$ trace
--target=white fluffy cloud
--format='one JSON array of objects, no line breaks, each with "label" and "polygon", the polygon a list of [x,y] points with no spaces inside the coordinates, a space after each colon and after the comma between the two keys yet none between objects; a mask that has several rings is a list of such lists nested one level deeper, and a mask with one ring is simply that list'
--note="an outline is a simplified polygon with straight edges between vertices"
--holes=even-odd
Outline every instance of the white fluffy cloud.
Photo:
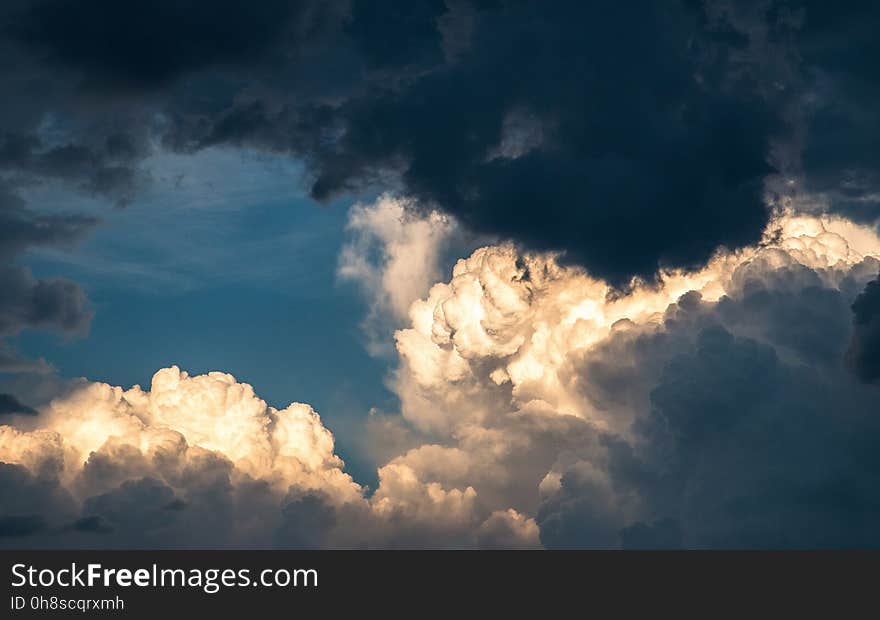
[{"label": "white fluffy cloud", "polygon": [[657,282],[634,281],[629,291],[621,293],[577,268],[560,266],[552,254],[521,254],[511,245],[481,248],[455,265],[452,281],[434,285],[427,298],[414,303],[410,309],[411,326],[395,334],[403,365],[398,380],[404,416],[421,429],[450,432],[472,423],[479,423],[501,410],[540,410],[586,419],[600,428],[623,433],[632,419],[618,411],[606,411],[581,397],[573,386],[579,379],[574,357],[583,357],[614,333],[628,330],[662,328],[668,308],[687,293],[697,293],[703,302],[741,298],[747,288],[761,282],[772,288],[785,289],[784,275],[794,267],[810,271],[820,285],[837,289],[847,277],[856,276],[863,282],[876,275],[871,257],[880,253],[880,241],[872,229],[838,218],[818,218],[787,214],[773,220],[761,245],[734,252],[721,251],[703,268],[694,272],[672,271],[659,274]]},{"label": "white fluffy cloud", "polygon": [[[841,364],[852,318],[848,305],[879,270],[880,240],[873,230],[836,217],[810,217],[787,213],[774,218],[761,244],[734,252],[721,251],[700,271],[660,273],[656,282],[634,281],[626,292],[617,291],[579,269],[561,266],[552,255],[522,254],[509,245],[482,248],[456,264],[450,282],[437,284],[410,308],[411,326],[395,334],[401,363],[395,379],[403,419],[432,445],[432,460],[415,448],[393,461],[426,486],[461,493],[473,490],[476,510],[482,516],[511,508],[540,522],[544,544],[601,547],[619,546],[628,526],[673,517],[676,529],[686,517],[681,498],[658,501],[647,491],[650,481],[626,481],[625,467],[662,469],[669,463],[656,461],[661,437],[644,430],[649,425],[670,422],[678,407],[708,424],[729,405],[757,418],[751,423],[762,424],[766,400],[756,401],[752,412],[746,394],[761,385],[742,384],[732,403],[709,401],[702,394],[717,379],[728,388],[738,377],[675,377],[675,398],[667,397],[677,357],[710,345],[714,328],[723,332],[719,347],[764,346],[780,368],[778,409],[794,407],[798,397],[788,373],[815,372],[839,395],[839,407],[863,418],[873,397],[844,372]],[[789,424],[798,420],[784,420],[779,451],[795,450]],[[814,431],[830,433],[836,421],[823,418]],[[699,546],[709,539],[697,532],[683,543]],[[733,540],[712,539],[713,544],[734,544]],[[795,485],[795,476],[779,484]]]},{"label": "white fluffy cloud", "polygon": [[127,390],[101,383],[89,383],[50,403],[35,416],[21,417],[12,425],[0,426],[0,488],[6,483],[3,495],[62,496],[65,508],[44,513],[26,502],[0,518],[34,519],[51,545],[78,536],[73,543],[95,544],[91,536],[102,535],[101,544],[176,546],[262,546],[291,544],[298,546],[473,546],[479,536],[495,535],[491,540],[512,540],[528,534],[534,544],[537,535],[513,516],[506,517],[508,538],[501,539],[499,517],[487,525],[491,534],[480,534],[473,505],[474,491],[445,490],[436,485],[421,485],[408,464],[390,463],[380,470],[381,489],[371,497],[343,470],[344,464],[334,451],[334,438],[312,407],[296,402],[279,411],[256,396],[251,387],[220,371],[193,377],[173,366],[156,372],[149,392],[136,386]]},{"label": "white fluffy cloud", "polygon": [[[133,513],[159,509],[161,528],[168,535],[180,511],[193,505],[195,512],[207,511],[211,502],[223,504],[229,521],[222,534],[237,530],[227,544],[268,541],[269,532],[264,530],[255,537],[247,535],[245,499],[238,494],[252,494],[273,512],[255,516],[263,528],[272,529],[287,495],[317,493],[330,507],[363,501],[362,490],[343,470],[343,463],[334,452],[334,439],[311,407],[297,402],[280,411],[266,405],[247,384],[237,382],[231,375],[217,372],[193,377],[173,366],[156,372],[149,392],[135,386],[127,390],[101,383],[91,383],[49,403],[35,419],[36,429],[24,432],[11,426],[0,427],[0,461],[24,467],[45,484],[63,489],[86,510],[94,509],[98,515],[84,514],[83,518],[99,516],[108,522],[106,529],[128,529],[128,519]],[[145,498],[125,499],[125,494],[141,494],[147,486],[151,491]],[[118,501],[132,503],[128,511],[115,506]],[[210,532],[215,524],[205,524],[203,532]],[[205,496],[206,487],[215,487]]]},{"label": "white fluffy cloud", "polygon": [[450,217],[435,211],[422,216],[415,214],[406,199],[384,195],[371,205],[357,204],[350,210],[347,227],[350,237],[340,253],[337,275],[342,281],[350,281],[359,287],[370,305],[369,313],[364,322],[370,351],[375,354],[389,351],[389,332],[406,319],[410,304],[425,295],[431,285],[439,279],[442,255],[457,227]]},{"label": "white fluffy cloud", "polygon": [[17,497],[0,517],[32,537],[6,537],[18,545],[43,535],[50,544],[181,546],[523,547],[552,546],[841,546],[880,543],[866,524],[875,518],[880,465],[870,446],[880,438],[880,426],[871,415],[877,387],[860,383],[845,367],[844,354],[852,333],[851,303],[880,270],[880,240],[873,230],[839,218],[782,214],[773,220],[761,244],[735,252],[720,251],[702,270],[660,273],[655,282],[635,281],[622,292],[549,254],[523,254],[509,244],[482,247],[455,264],[451,280],[426,287],[438,270],[438,251],[452,224],[407,213],[403,203],[385,197],[374,206],[354,208],[351,222],[357,233],[340,261],[340,274],[378,292],[374,309],[406,324],[394,335],[400,363],[392,382],[401,402],[400,414],[373,419],[378,452],[389,456],[378,468],[379,486],[369,491],[350,478],[335,451],[333,436],[309,405],[295,403],[280,411],[268,406],[246,385],[221,372],[192,377],[174,367],[157,371],[149,391],[91,382],[56,399],[34,416],[18,416],[0,430],[0,489]]}]

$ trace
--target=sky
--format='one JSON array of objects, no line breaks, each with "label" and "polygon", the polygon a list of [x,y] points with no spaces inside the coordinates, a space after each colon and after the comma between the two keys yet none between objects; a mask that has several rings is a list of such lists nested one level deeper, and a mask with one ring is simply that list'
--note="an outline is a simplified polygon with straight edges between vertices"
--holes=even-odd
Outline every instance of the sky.
[{"label": "sky", "polygon": [[[102,215],[102,225],[72,252],[53,248],[35,250],[22,261],[39,277],[61,276],[73,279],[86,291],[94,311],[86,336],[65,337],[45,331],[25,331],[9,341],[23,356],[48,359],[60,375],[101,381],[116,385],[149,385],[155,370],[174,363],[198,373],[221,369],[254,385],[261,397],[278,408],[300,399],[333,414],[332,424],[340,428],[367,415],[371,407],[389,408],[395,400],[382,381],[389,364],[368,354],[359,326],[367,306],[355,290],[336,279],[337,255],[345,241],[345,223],[351,200],[318,207],[306,197],[300,185],[301,167],[289,158],[219,149],[189,157],[161,156],[149,164],[157,180],[134,205],[105,214],[100,203],[81,206]],[[57,190],[40,192],[31,199],[58,211],[65,207],[66,193]],[[140,345],[130,348],[118,345],[134,337]],[[362,475],[376,477],[369,467]]]},{"label": "sky", "polygon": [[0,339],[0,547],[673,548],[855,548],[880,546],[880,464],[873,445],[880,437],[880,205],[877,6],[773,0],[620,3],[430,0],[405,3],[368,1],[79,3],[68,0],[13,0],[0,13]]}]

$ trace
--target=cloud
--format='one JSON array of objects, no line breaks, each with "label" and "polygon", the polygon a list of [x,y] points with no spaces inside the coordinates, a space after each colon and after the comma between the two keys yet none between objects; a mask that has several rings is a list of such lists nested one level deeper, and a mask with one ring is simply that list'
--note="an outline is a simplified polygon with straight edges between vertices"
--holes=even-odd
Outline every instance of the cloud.
[{"label": "cloud", "polygon": [[224,545],[268,545],[281,520],[283,500],[291,488],[319,492],[331,506],[363,500],[360,489],[342,469],[342,461],[333,453],[333,439],[310,406],[295,403],[280,411],[270,407],[254,395],[251,388],[220,372],[192,377],[174,367],[157,372],[149,393],[136,386],[128,390],[97,383],[86,384],[42,408],[28,432],[4,425],[0,460],[26,468],[40,492],[48,488],[64,489],[80,509],[56,515],[50,512],[43,515],[55,532],[60,528],[68,536],[101,533],[109,545],[161,546]]},{"label": "cloud", "polygon": [[504,511],[496,511],[480,525],[477,541],[477,545],[482,548],[517,549],[529,549],[540,548],[539,531],[534,520],[523,515],[512,509]]},{"label": "cloud", "polygon": [[849,306],[876,273],[880,240],[872,230],[835,217],[808,217],[788,213],[773,219],[761,244],[736,251],[719,251],[704,268],[692,272],[668,271],[623,293],[577,268],[561,266],[552,255],[524,254],[507,245],[482,248],[457,264],[450,282],[435,285],[427,298],[411,306],[412,326],[396,334],[402,364],[395,377],[404,419],[434,447],[430,460],[416,447],[392,462],[399,468],[406,465],[425,487],[439,484],[444,491],[473,489],[475,509],[483,514],[511,508],[536,520],[542,544],[551,547],[875,547],[880,541],[868,523],[877,517],[874,480],[880,471],[866,450],[878,432],[872,411],[876,388],[857,383],[844,361],[853,322]]},{"label": "cloud", "polygon": [[856,299],[852,306],[854,317],[853,333],[847,352],[847,358],[853,370],[860,379],[867,382],[876,382],[880,377],[880,277],[867,284],[864,290]]},{"label": "cloud", "polygon": [[[448,211],[470,229],[515,239],[536,250],[562,250],[600,275],[619,281],[635,274],[653,274],[659,263],[690,266],[707,258],[718,244],[743,245],[757,240],[768,216],[762,198],[764,177],[773,170],[768,163],[769,143],[788,130],[769,104],[747,88],[725,90],[713,82],[698,53],[688,50],[688,42],[706,36],[686,11],[647,3],[640,5],[641,18],[611,6],[561,5],[549,13],[528,5],[510,3],[497,10],[476,11],[470,48],[455,62],[439,66],[396,88],[386,88],[353,100],[342,108],[344,133],[318,160],[313,194],[320,199],[386,167],[398,171],[409,195]],[[647,53],[635,53],[629,42],[637,40]],[[634,241],[626,246],[618,242],[625,237]]]},{"label": "cloud", "polygon": [[804,3],[802,25],[797,34],[798,49],[811,84],[809,104],[812,113],[809,117],[803,156],[805,189],[824,194],[832,208],[862,222],[874,223],[880,215],[880,161],[872,143],[880,128],[880,114],[873,103],[880,94],[880,83],[870,61],[880,53],[880,46],[867,25],[880,18],[880,7],[873,3],[858,3],[836,6],[810,0]]},{"label": "cloud", "polygon": [[[561,262],[581,265],[620,288],[634,275],[650,279],[659,267],[700,267],[721,244],[733,249],[758,242],[774,206],[798,199],[867,223],[876,220],[876,76],[872,69],[874,6],[768,1],[747,7],[721,1],[675,4],[646,1],[627,7],[562,3],[551,11],[521,2],[418,2],[386,7],[367,1],[268,3],[243,11],[236,3],[155,3],[140,9],[100,1],[86,9],[69,0],[19,0],[0,8],[0,50],[7,60],[0,82],[0,282],[8,293],[0,304],[0,334],[36,327],[82,333],[91,315],[82,288],[62,278],[35,278],[21,264],[21,254],[36,245],[71,246],[99,223],[91,215],[50,213],[22,199],[45,187],[94,196],[119,207],[131,203],[151,182],[162,153],[180,156],[217,147],[257,149],[301,161],[313,196],[320,201],[366,188],[408,196],[401,204],[410,223],[442,217],[458,230],[511,240],[525,250],[564,252]],[[426,251],[424,271],[396,255],[384,257],[404,278],[393,288],[384,283],[366,322],[373,351],[387,328],[384,313],[400,321],[413,294],[422,295],[425,278],[440,279],[430,255],[442,243],[413,224],[396,228],[362,216],[351,228],[353,259],[341,267],[365,282],[378,275],[364,255],[384,235],[400,235],[401,251]]]},{"label": "cloud", "polygon": [[367,490],[346,474],[330,433],[309,405],[294,403],[280,411],[265,404],[250,387],[221,372],[192,376],[174,367],[157,371],[149,391],[90,382],[73,387],[30,416],[19,416],[1,428],[0,455],[18,502],[5,511],[13,524],[36,515],[46,523],[28,536],[8,537],[7,544],[89,545],[100,535],[101,546],[490,547],[847,547],[880,545],[875,529],[879,462],[870,455],[880,429],[872,414],[877,388],[851,373],[852,346],[880,265],[880,239],[873,230],[838,217],[782,213],[772,220],[759,245],[718,253],[697,271],[667,270],[622,292],[578,267],[560,265],[554,254],[523,253],[508,244],[480,248],[456,264],[450,282],[438,283],[410,307],[409,325],[395,334],[401,363],[391,382],[401,402],[400,417],[377,414],[376,427],[396,430],[371,434],[376,453],[390,455],[379,467],[377,489]]},{"label": "cloud", "polygon": [[[372,345],[393,327],[400,365],[391,381],[402,405],[400,417],[376,416],[375,454],[383,454],[377,490],[370,492],[346,477],[328,431],[307,404],[275,411],[227,374],[191,377],[173,368],[159,371],[150,392],[90,383],[60,390],[51,404],[20,396],[39,412],[4,425],[3,483],[17,499],[4,515],[14,539],[88,545],[96,534],[109,545],[484,546],[548,546],[875,546],[871,402],[875,395],[877,236],[866,224],[876,221],[876,92],[874,7],[808,2],[604,5],[560,4],[551,11],[524,3],[420,2],[385,10],[366,2],[266,4],[242,14],[241,7],[157,4],[145,10],[41,0],[3,5],[0,50],[8,60],[0,85],[0,285],[0,338],[34,327],[82,334],[92,313],[83,290],[70,280],[34,277],[19,261],[29,247],[72,245],[98,224],[94,217],[46,212],[21,200],[29,188],[50,183],[125,206],[150,179],[149,156],[163,149],[181,154],[222,146],[256,148],[303,160],[315,199],[380,187],[408,196],[355,208],[339,273],[372,293],[366,325]],[[450,280],[443,283],[441,254],[454,228],[512,240],[479,249],[457,263]],[[45,363],[22,359],[0,342],[0,369],[46,370]]]},{"label": "cloud", "polygon": [[347,226],[351,237],[341,249],[337,273],[338,279],[356,284],[369,303],[369,312],[363,325],[368,338],[368,347],[375,354],[387,349],[391,331],[402,324],[412,303],[425,295],[432,284],[439,279],[443,254],[456,231],[455,221],[435,211],[421,217],[413,211],[407,200],[384,195],[371,205],[358,204],[350,209]]},{"label": "cloud", "polygon": [[794,190],[767,175],[810,179],[809,191],[821,194],[856,168],[860,179],[872,170],[865,146],[876,132],[869,96],[877,82],[857,59],[870,57],[871,33],[857,25],[869,23],[872,9],[769,2],[750,8],[719,2],[673,4],[646,1],[626,8],[565,2],[547,11],[525,3],[420,2],[384,8],[371,1],[268,3],[244,15],[239,6],[159,3],[142,10],[97,4],[86,11],[67,0],[43,0],[11,4],[3,13],[6,23],[0,43],[19,68],[7,77],[11,86],[20,74],[41,85],[39,100],[16,87],[2,109],[6,133],[1,166],[25,182],[50,179],[125,204],[149,178],[143,159],[159,147],[185,153],[217,145],[256,148],[300,158],[308,168],[312,194],[319,200],[368,187],[399,189],[423,215],[440,209],[471,230],[523,243],[528,249],[558,251],[619,286],[633,275],[651,276],[659,266],[697,266],[719,246],[740,247],[757,242],[770,216],[764,199]]},{"label": "cloud", "polygon": [[92,315],[85,293],[76,283],[62,278],[43,279],[39,280],[33,277],[29,270],[14,265],[5,267],[0,266],[0,282],[6,292],[0,306],[0,334],[5,335],[14,334],[26,327],[49,327],[72,333],[83,332],[89,324]]},{"label": "cloud", "polygon": [[45,529],[46,525],[42,517],[38,515],[30,515],[26,516],[0,517],[0,538],[5,537],[16,537],[29,536]]},{"label": "cloud", "polygon": [[813,366],[786,355],[783,348],[747,337],[737,337],[719,324],[696,330],[693,344],[670,355],[649,395],[651,406],[636,435],[647,450],[617,448],[615,483],[621,487],[638,489],[648,520],[674,519],[681,530],[681,545],[700,548],[762,548],[875,547],[879,543],[875,529],[866,524],[876,519],[875,481],[878,464],[865,453],[867,443],[876,441],[877,426],[869,405],[877,395],[853,382],[838,358],[827,360],[829,367]]},{"label": "cloud", "polygon": [[0,183],[0,268],[0,282],[5,292],[0,302],[0,337],[13,335],[26,328],[37,327],[49,327],[68,332],[77,332],[85,329],[91,316],[85,294],[79,286],[68,280],[60,278],[35,279],[28,269],[14,263],[15,259],[28,248],[42,246],[68,246],[83,238],[97,223],[94,218],[71,215],[40,215],[28,209]]},{"label": "cloud", "polygon": [[677,521],[667,518],[650,523],[638,522],[620,531],[621,545],[624,549],[648,550],[677,549],[682,546],[680,526]]},{"label": "cloud", "polygon": [[56,277],[36,278],[27,267],[17,263],[20,257],[32,247],[69,247],[85,237],[98,222],[95,218],[80,215],[39,213],[27,207],[0,176],[0,289],[4,290],[0,302],[0,373],[31,373],[43,376],[52,369],[44,359],[33,360],[22,357],[5,339],[27,329],[49,329],[70,336],[82,335],[87,331],[93,314],[89,300],[81,287],[68,279]]},{"label": "cloud", "polygon": [[0,415],[7,414],[15,414],[36,415],[36,411],[29,406],[22,404],[13,394],[0,393]]},{"label": "cloud", "polygon": [[44,55],[51,63],[83,72],[91,86],[141,89],[158,86],[186,72],[212,65],[253,61],[274,44],[287,28],[289,20],[303,8],[289,2],[266,2],[248,11],[235,1],[221,4],[160,2],[146,7],[122,7],[112,2],[99,2],[85,9],[74,2],[52,0],[44,2],[34,2],[15,13],[8,31],[25,45]]},{"label": "cloud", "polygon": [[75,513],[75,502],[64,489],[40,472],[34,473],[25,466],[0,461],[0,493],[4,498],[0,521],[3,525],[3,536],[0,540],[1,546],[40,546],[40,537],[49,533],[52,519],[70,519]]},{"label": "cloud", "polygon": [[[282,411],[266,405],[250,387],[219,371],[193,377],[173,366],[156,372],[149,392],[135,386],[127,390],[100,383],[86,383],[40,408],[39,414],[0,427],[0,459],[4,497],[18,497],[0,512],[11,541],[51,546],[164,547],[264,547],[473,546],[477,540],[478,515],[472,510],[473,493],[422,485],[406,467],[390,463],[379,472],[384,485],[371,497],[343,469],[343,461],[335,454],[333,437],[310,406],[294,402]],[[493,518],[480,536],[490,541],[537,541],[534,522],[513,513]]]}]

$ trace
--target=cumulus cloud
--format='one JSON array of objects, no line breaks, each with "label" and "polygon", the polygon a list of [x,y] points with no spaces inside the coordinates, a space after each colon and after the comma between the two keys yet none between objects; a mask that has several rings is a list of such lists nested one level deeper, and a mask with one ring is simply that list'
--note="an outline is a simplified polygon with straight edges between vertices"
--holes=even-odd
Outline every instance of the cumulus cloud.
[{"label": "cumulus cloud", "polygon": [[297,402],[279,411],[258,398],[250,387],[219,371],[193,377],[173,366],[156,372],[149,392],[135,386],[127,390],[101,383],[87,383],[41,408],[38,415],[18,416],[12,424],[0,426],[3,496],[17,499],[4,503],[0,517],[6,545],[194,547],[474,546],[478,535],[492,541],[537,541],[534,523],[515,513],[495,516],[482,533],[473,506],[473,490],[461,492],[422,484],[407,465],[387,464],[380,472],[382,486],[372,497],[343,470],[343,461],[334,453],[334,438],[311,407]]},{"label": "cumulus cloud", "polygon": [[[378,467],[378,486],[371,491],[351,479],[335,452],[333,436],[309,405],[270,408],[248,386],[221,372],[193,377],[174,367],[157,372],[149,390],[86,383],[0,428],[4,483],[20,499],[4,511],[4,544],[190,546],[606,548],[735,547],[851,547],[880,545],[876,527],[880,465],[872,448],[880,436],[874,405],[877,388],[858,370],[869,340],[880,240],[874,230],[843,218],[783,212],[774,217],[758,245],[719,251],[699,270],[665,270],[650,280],[633,279],[624,291],[550,254],[524,252],[509,244],[487,246],[458,261],[448,282],[439,282],[409,307],[407,323],[394,337],[400,362],[391,383],[400,399],[400,416],[377,415],[376,453],[389,455]],[[391,200],[360,212],[394,232],[371,241],[384,259],[357,272],[381,284],[386,270],[401,269],[383,245],[423,244],[425,236],[403,234],[396,217],[405,211]]]},{"label": "cumulus cloud", "polygon": [[[185,154],[217,145],[253,147],[302,159],[316,200],[376,184],[407,194],[353,209],[338,276],[361,287],[370,305],[365,327],[371,351],[399,354],[393,385],[401,403],[400,416],[373,419],[380,487],[371,492],[350,480],[334,452],[332,436],[306,404],[275,411],[229,375],[189,376],[173,368],[158,372],[150,391],[79,382],[20,393],[26,379],[2,380],[2,435],[3,540],[87,541],[91,535],[119,545],[463,545],[545,546],[874,545],[874,423],[869,414],[878,376],[877,239],[874,230],[835,216],[772,215],[767,203],[799,202],[875,225],[878,213],[876,3],[785,2],[617,3],[562,3],[552,8],[517,2],[265,2],[245,10],[237,4],[156,2],[140,8],[107,1],[19,0],[0,7],[0,52],[6,60],[0,86],[0,372],[47,373],[46,361],[24,359],[4,340],[32,327],[79,335],[87,329],[92,309],[82,288],[68,279],[34,276],[20,260],[31,247],[72,245],[98,224],[92,216],[42,212],[22,199],[28,188],[49,183],[125,205],[150,178],[144,162],[158,148]],[[514,241],[479,249],[457,263],[447,283],[443,272],[446,247],[464,228]]]},{"label": "cumulus cloud", "polygon": [[406,318],[410,304],[424,296],[432,284],[440,278],[443,254],[457,228],[454,219],[435,211],[422,215],[415,212],[407,199],[384,195],[371,205],[357,204],[349,212],[347,227],[350,237],[340,252],[337,274],[340,279],[356,284],[369,303],[369,311],[363,325],[371,352],[379,354],[388,348],[389,336],[394,327],[400,326]]},{"label": "cumulus cloud", "polygon": [[[762,2],[745,5],[718,0],[694,3],[638,2],[623,10],[615,3],[561,3],[551,10],[524,2],[426,1],[390,4],[364,0],[269,2],[245,10],[236,3],[158,1],[139,8],[101,0],[86,7],[70,0],[17,0],[0,6],[0,51],[7,60],[0,81],[0,281],[7,293],[0,302],[0,335],[35,326],[81,332],[91,316],[82,289],[68,280],[34,277],[14,259],[30,246],[73,242],[97,224],[93,217],[44,214],[21,201],[31,188],[52,184],[126,206],[151,179],[150,156],[162,150],[185,154],[216,146],[248,147],[297,158],[305,165],[312,195],[319,200],[369,187],[402,191],[417,222],[443,212],[468,229],[517,242],[533,250],[566,251],[566,258],[619,285],[635,273],[650,278],[659,265],[699,267],[721,243],[734,248],[757,243],[770,214],[764,201],[792,193],[864,222],[877,220],[877,105],[875,7],[870,3]],[[364,218],[352,227],[354,253],[384,235],[413,235],[398,242],[429,251],[437,238]],[[399,319],[423,274],[388,256],[401,270],[401,285],[384,289],[372,316],[388,311]],[[350,262],[350,275],[369,280],[377,275]],[[373,349],[385,328],[374,327]],[[6,368],[24,368],[27,360],[16,360]]]},{"label": "cumulus cloud", "polygon": [[397,467],[407,464],[417,478],[447,490],[476,491],[475,503],[484,513],[511,508],[536,519],[543,545],[554,547],[724,547],[875,546],[880,539],[866,524],[876,517],[873,480],[880,471],[865,451],[877,431],[872,404],[877,394],[854,378],[844,361],[853,321],[850,305],[879,269],[880,241],[873,230],[836,217],[809,217],[786,212],[772,220],[760,244],[734,251],[720,250],[701,270],[660,272],[655,282],[634,281],[624,293],[579,269],[560,265],[552,255],[523,254],[511,246],[484,247],[456,264],[451,281],[435,285],[427,298],[411,306],[412,326],[396,333],[401,365],[395,379],[403,418],[438,447],[429,461],[419,447],[396,459]]},{"label": "cumulus cloud", "polygon": [[26,468],[34,485],[64,490],[79,507],[80,513],[43,514],[50,528],[66,528],[66,532],[111,534],[119,537],[116,544],[191,545],[269,544],[280,523],[285,498],[293,490],[318,493],[331,506],[362,500],[360,488],[342,469],[343,463],[333,452],[333,437],[310,406],[295,403],[280,411],[267,406],[248,385],[238,383],[229,375],[217,373],[192,377],[174,367],[156,372],[150,392],[135,386],[128,390],[99,383],[89,384],[49,403],[32,422],[33,430],[20,430],[11,426],[1,426],[0,460]]}]

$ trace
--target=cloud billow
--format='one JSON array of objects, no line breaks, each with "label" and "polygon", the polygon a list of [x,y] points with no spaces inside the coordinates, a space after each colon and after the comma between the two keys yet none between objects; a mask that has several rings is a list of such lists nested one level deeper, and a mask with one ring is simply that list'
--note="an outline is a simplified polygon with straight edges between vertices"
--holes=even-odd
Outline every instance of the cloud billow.
[{"label": "cloud billow", "polygon": [[740,247],[757,242],[774,207],[795,196],[872,223],[876,189],[876,77],[870,67],[874,5],[772,2],[742,5],[724,3],[558,3],[552,8],[519,1],[376,3],[363,0],[270,2],[247,8],[235,2],[154,2],[142,7],[63,0],[19,0],[0,8],[0,51],[8,60],[0,79],[0,241],[0,269],[9,294],[0,311],[0,330],[10,334],[29,327],[61,326],[64,331],[81,331],[89,318],[84,295],[77,285],[58,279],[36,282],[14,259],[31,246],[71,244],[96,225],[94,216],[47,213],[23,200],[29,188],[50,186],[95,197],[122,207],[150,183],[149,157],[164,152],[191,153],[211,147],[244,147],[289,155],[305,164],[311,194],[318,200],[379,188],[405,194],[409,212],[452,214],[462,229],[513,241],[530,250],[564,252],[564,258],[621,287],[634,276],[653,279],[658,267],[694,267],[706,261],[718,246]]},{"label": "cloud billow", "polygon": [[[433,284],[424,298],[413,300],[394,341],[400,364],[388,383],[400,400],[399,414],[371,414],[365,431],[380,459],[374,491],[352,480],[335,451],[333,436],[310,406],[296,402],[281,410],[268,406],[250,387],[219,371],[193,377],[173,366],[156,372],[149,390],[83,382],[32,414],[12,412],[0,427],[0,490],[15,501],[3,506],[4,546],[229,547],[778,548],[877,547],[880,463],[872,454],[880,433],[875,407],[877,386],[859,368],[858,344],[869,340],[880,243],[875,231],[836,216],[777,215],[757,245],[719,253],[697,271],[670,270],[625,292],[545,253],[523,253],[510,243],[482,247],[456,263],[450,280]],[[401,206],[385,197],[372,207],[358,206],[352,215],[388,247],[349,275],[379,281],[400,269],[394,247],[414,243],[433,257],[435,236],[449,233],[448,222],[431,217],[394,223]],[[419,286],[377,291],[379,301],[393,295],[388,312],[419,291]]]},{"label": "cloud billow", "polygon": [[569,258],[587,266],[598,275],[620,281],[634,275],[652,276],[659,264],[692,265],[705,260],[718,245],[740,246],[756,240],[767,220],[762,181],[773,169],[767,153],[770,141],[786,132],[785,123],[759,95],[746,89],[725,89],[703,75],[703,55],[689,46],[700,33],[689,14],[648,4],[638,7],[639,19],[633,19],[634,6],[561,4],[549,13],[536,5],[513,5],[475,17],[470,47],[452,62],[393,89],[374,90],[341,106],[344,131],[337,143],[318,153],[313,194],[321,199],[381,166],[393,167],[397,161],[407,192],[450,212],[470,228],[521,241],[532,249],[566,251]]},{"label": "cloud billow", "polygon": [[[124,204],[149,177],[139,166],[155,146],[186,152],[219,145],[244,146],[289,154],[307,163],[313,196],[321,201],[368,186],[397,187],[422,210],[442,209],[475,231],[513,239],[530,249],[562,251],[597,275],[623,285],[634,275],[652,278],[658,266],[697,266],[719,246],[738,247],[756,242],[768,219],[767,199],[782,190],[766,181],[772,175],[804,177],[808,191],[827,191],[825,182],[855,168],[866,184],[875,167],[861,144],[877,133],[863,95],[877,86],[871,74],[839,58],[846,24],[870,22],[870,8],[768,3],[752,7],[722,3],[559,3],[551,9],[529,2],[422,2],[382,5],[371,2],[267,2],[246,11],[238,3],[160,2],[141,9],[101,2],[84,7],[67,0],[16,2],[4,11],[3,44],[51,97],[19,92],[6,105],[8,153],[3,165],[21,175],[53,178]],[[65,119],[63,140],[47,141],[38,126],[48,115]],[[856,111],[829,136],[825,115]],[[870,185],[859,190],[861,198],[870,197]]]},{"label": "cloud billow", "polygon": [[[15,2],[1,8],[0,50],[9,61],[0,84],[0,242],[0,339],[37,327],[75,335],[87,329],[92,310],[81,287],[63,278],[35,278],[20,260],[30,248],[76,244],[98,223],[95,217],[47,212],[23,199],[29,188],[51,183],[124,207],[149,180],[149,154],[239,146],[285,154],[304,162],[312,196],[320,201],[377,187],[398,192],[352,211],[338,274],[370,294],[369,344],[391,330],[399,364],[388,381],[400,403],[399,415],[371,414],[365,434],[377,459],[378,488],[369,490],[346,474],[332,435],[309,404],[273,409],[230,374],[191,375],[175,367],[158,370],[149,389],[83,382],[33,409],[11,394],[0,395],[0,510],[0,546],[460,547],[719,548],[880,547],[877,444],[878,292],[876,71],[872,71],[874,5],[774,2],[636,3],[412,2],[267,2],[246,9],[236,3],[160,2],[143,7],[42,0]],[[448,279],[441,275],[441,253],[464,230],[494,240],[458,261]],[[0,370],[46,370],[0,341]]]},{"label": "cloud billow", "polygon": [[457,264],[451,282],[434,286],[428,298],[412,305],[413,326],[396,334],[402,361],[396,384],[405,420],[434,442],[452,446],[437,455],[446,465],[424,464],[418,447],[399,457],[428,481],[473,485],[478,502],[502,502],[535,519],[544,546],[562,548],[821,548],[878,547],[876,481],[880,468],[869,447],[877,441],[876,386],[861,381],[847,362],[850,340],[859,338],[879,265],[877,235],[840,218],[816,219],[788,215],[770,224],[762,244],[733,253],[720,253],[700,271],[664,273],[659,287],[641,286],[624,295],[608,295],[608,285],[539,255],[520,256],[510,247],[483,248]]}]

